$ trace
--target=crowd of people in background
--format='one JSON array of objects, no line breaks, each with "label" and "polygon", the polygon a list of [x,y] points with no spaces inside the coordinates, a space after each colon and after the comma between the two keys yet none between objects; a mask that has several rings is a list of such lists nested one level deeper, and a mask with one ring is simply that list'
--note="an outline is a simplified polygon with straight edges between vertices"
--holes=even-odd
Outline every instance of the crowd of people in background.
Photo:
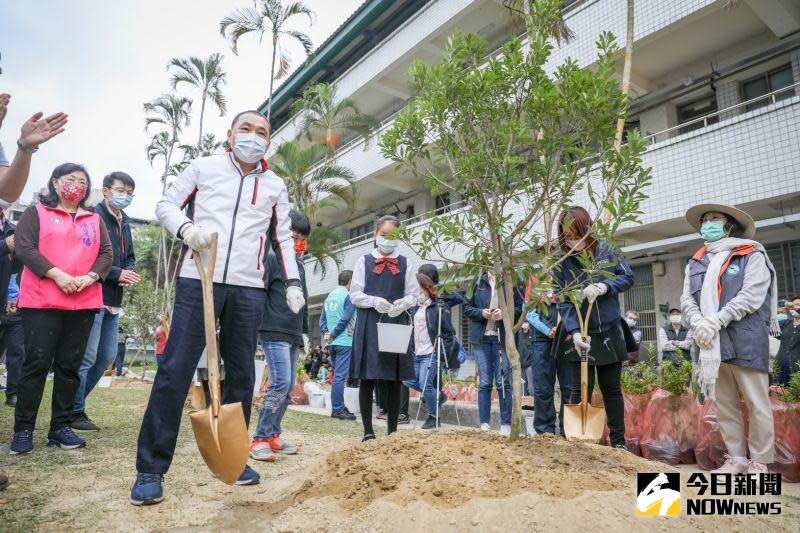
[{"label": "crowd of people in background", "polygon": [[[376,219],[373,250],[338,272],[338,286],[325,299],[319,325],[324,345],[311,349],[304,256],[312,228],[307,215],[291,207],[285,183],[272,172],[264,158],[270,141],[269,123],[257,110],[236,114],[228,132],[228,151],[192,161],[167,189],[155,211],[163,227],[185,243],[170,319],[165,315],[156,329],[157,372],[138,438],[136,476],[129,500],[136,505],[159,503],[163,498],[163,477],[172,463],[187,391],[205,352],[201,284],[193,254],[207,260],[212,242],[218,243],[213,283],[214,309],[225,375],[222,403],[240,402],[249,426],[255,377],[253,358],[258,344],[264,352],[269,378],[252,436],[250,457],[267,462],[298,453],[299,447],[283,440],[283,424],[300,362],[308,375],[331,383],[331,417],[345,421],[358,420],[345,404],[345,384],[356,384],[364,442],[374,440],[373,405],[379,406],[376,418],[386,419],[388,435],[409,420],[409,390],[418,391],[425,408],[424,431],[440,428],[444,375],[460,367],[466,342],[477,369],[477,411],[481,431],[491,431],[493,395],[497,393],[500,436],[512,434],[512,375],[506,340],[516,337],[526,393],[534,397],[533,431],[563,436],[563,406],[580,402],[581,354],[589,354],[589,396],[597,382],[604,400],[611,446],[625,450],[625,425],[621,381],[623,365],[639,361],[643,336],[637,310],[622,311],[620,297],[634,285],[633,272],[618,248],[594,235],[591,215],[580,205],[565,209],[557,223],[557,245],[564,260],[543,279],[518,279],[511,292],[514,320],[520,331],[507,337],[500,309],[503,292],[492,272],[481,273],[464,292],[442,293],[439,269],[431,263],[414,268],[395,237],[401,221],[389,214]],[[0,308],[7,375],[6,404],[15,408],[11,454],[26,454],[34,448],[34,429],[48,373],[53,372],[52,412],[46,443],[67,450],[86,446],[86,441],[75,433],[100,430],[87,413],[87,399],[110,365],[121,375],[126,347],[119,323],[125,289],[139,282],[127,209],[135,195],[135,179],[120,170],[108,173],[102,181],[103,200],[90,208],[91,177],[83,166],[66,162],[54,169],[37,204],[26,209],[16,227],[0,213]],[[708,204],[692,207],[685,216],[705,243],[687,263],[680,306],[671,308],[657,332],[657,363],[693,361],[702,387],[715,395],[721,431],[729,456],[719,472],[760,473],[773,461],[774,437],[769,403],[770,335],[780,339],[774,380],[785,385],[800,362],[800,298],[778,302],[775,271],[747,213],[726,205]],[[45,142],[63,130],[67,117],[59,113],[43,119],[39,112],[23,125],[13,162],[8,161],[0,144],[0,197],[7,205],[18,197],[26,181],[32,155]],[[410,339],[399,349],[389,348],[379,333],[386,325],[407,326]],[[470,339],[459,339],[451,314],[458,305],[469,322]],[[246,465],[236,485],[258,485],[260,474]],[[742,397],[750,412],[749,436],[746,440],[738,398]],[[584,294],[578,306],[562,295],[576,285]],[[10,98],[0,94],[0,127]]]}]

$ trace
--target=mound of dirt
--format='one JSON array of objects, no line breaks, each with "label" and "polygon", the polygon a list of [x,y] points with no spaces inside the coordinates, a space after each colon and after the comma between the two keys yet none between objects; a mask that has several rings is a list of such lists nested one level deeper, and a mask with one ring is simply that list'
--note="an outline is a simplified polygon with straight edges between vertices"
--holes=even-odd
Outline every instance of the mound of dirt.
[{"label": "mound of dirt", "polygon": [[512,443],[500,436],[472,431],[438,431],[434,432],[401,432],[388,437],[360,444],[330,455],[320,475],[305,484],[295,496],[295,503],[332,496],[345,511],[354,513],[381,499],[401,505],[417,500],[423,500],[437,507],[451,508],[459,506],[475,497],[504,498],[527,492],[560,498],[574,498],[587,491],[629,490],[631,478],[636,471],[651,471],[652,465],[629,453],[604,447],[581,444],[549,436],[522,439]]}]

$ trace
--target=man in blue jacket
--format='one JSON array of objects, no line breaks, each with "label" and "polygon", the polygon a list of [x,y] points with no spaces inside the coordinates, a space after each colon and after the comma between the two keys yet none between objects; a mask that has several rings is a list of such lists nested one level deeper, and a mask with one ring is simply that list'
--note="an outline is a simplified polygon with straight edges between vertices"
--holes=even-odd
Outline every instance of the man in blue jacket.
[{"label": "man in blue jacket", "polygon": [[113,251],[113,266],[102,287],[104,308],[97,312],[79,372],[80,382],[76,395],[71,426],[74,431],[96,431],[100,428],[93,423],[85,412],[85,400],[116,357],[120,315],[124,288],[140,282],[140,277],[135,271],[135,256],[129,218],[122,210],[130,205],[134,196],[135,182],[126,172],[115,171],[104,177],[102,190],[104,199],[93,208],[99,214],[108,231]]},{"label": "man in blue jacket", "polygon": [[[355,313],[355,308],[350,301],[349,292],[353,274],[351,270],[342,270],[338,278],[338,287],[328,295],[323,306],[323,310],[320,320],[320,330],[328,346],[334,364],[331,396],[332,406],[331,417],[344,420],[355,420],[356,416],[347,409],[344,403],[344,388],[349,372],[353,341],[352,334],[353,327],[351,323]],[[330,325],[334,325],[333,331],[329,329]]]},{"label": "man in blue jacket", "polygon": [[[499,306],[494,274],[489,273],[479,277],[473,285],[471,298],[465,298],[464,311],[471,321],[470,328],[470,341],[472,352],[477,362],[479,381],[478,402],[480,425],[482,431],[490,431],[491,397],[493,385],[499,390],[501,422],[500,435],[510,436],[512,407],[511,374],[510,364],[506,351],[502,349],[505,342],[505,333]],[[514,292],[514,314],[516,323],[522,312],[524,287],[520,280]]]}]

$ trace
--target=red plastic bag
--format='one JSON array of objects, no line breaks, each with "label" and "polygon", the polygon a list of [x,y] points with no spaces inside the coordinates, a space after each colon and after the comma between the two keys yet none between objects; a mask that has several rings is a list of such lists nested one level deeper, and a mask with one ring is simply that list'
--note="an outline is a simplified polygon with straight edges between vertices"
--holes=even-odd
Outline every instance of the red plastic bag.
[{"label": "red plastic bag", "polygon": [[644,427],[646,410],[653,393],[639,394],[631,394],[623,392],[625,429],[625,437],[626,445],[631,453],[641,456],[640,442],[644,434]]},{"label": "red plastic bag", "polygon": [[298,405],[309,405],[308,397],[304,390],[303,383],[296,382],[290,394],[291,404]]},{"label": "red plastic bag", "polygon": [[724,462],[727,449],[721,435],[717,418],[716,408],[712,399],[708,397],[698,412],[697,425],[697,439],[695,449],[695,454],[697,462],[699,468],[706,470],[712,470],[721,466]]},{"label": "red plastic bag", "polygon": [[656,460],[671,464],[692,464],[696,462],[694,453],[697,437],[697,420],[699,409],[699,404],[694,396],[687,394],[676,396],[662,389],[657,389],[652,396],[645,413],[644,432],[640,445],[642,456],[648,459]]},{"label": "red plastic bag", "polygon": [[775,430],[775,461],[773,465],[769,465],[770,470],[774,472],[780,472],[784,481],[796,483],[800,481],[800,403],[785,403],[771,396],[770,401],[773,414]]},{"label": "red plastic bag", "polygon": [[460,392],[460,385],[453,383],[449,383],[443,387],[443,391],[448,399],[449,400],[453,400],[457,398]]}]

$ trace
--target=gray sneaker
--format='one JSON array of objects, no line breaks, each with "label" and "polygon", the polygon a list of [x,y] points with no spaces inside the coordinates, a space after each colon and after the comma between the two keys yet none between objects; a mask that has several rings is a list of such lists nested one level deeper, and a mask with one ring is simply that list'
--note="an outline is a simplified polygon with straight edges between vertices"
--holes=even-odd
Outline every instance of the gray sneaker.
[{"label": "gray sneaker", "polygon": [[83,432],[95,431],[99,431],[100,428],[89,419],[85,412],[81,412],[75,416],[73,420],[70,424],[70,426],[74,431]]}]

